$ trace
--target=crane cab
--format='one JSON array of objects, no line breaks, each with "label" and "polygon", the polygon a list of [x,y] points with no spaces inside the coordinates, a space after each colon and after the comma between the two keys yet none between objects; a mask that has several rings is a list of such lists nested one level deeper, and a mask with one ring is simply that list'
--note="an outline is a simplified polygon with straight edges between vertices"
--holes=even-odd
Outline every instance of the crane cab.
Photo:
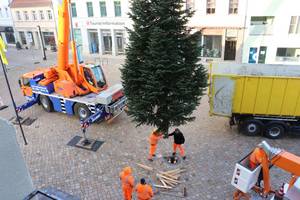
[{"label": "crane cab", "polygon": [[89,85],[91,90],[95,93],[97,93],[103,90],[107,89],[107,84],[106,80],[102,67],[99,65],[89,64],[85,64],[87,65],[82,66],[82,73],[84,77],[84,78]]}]

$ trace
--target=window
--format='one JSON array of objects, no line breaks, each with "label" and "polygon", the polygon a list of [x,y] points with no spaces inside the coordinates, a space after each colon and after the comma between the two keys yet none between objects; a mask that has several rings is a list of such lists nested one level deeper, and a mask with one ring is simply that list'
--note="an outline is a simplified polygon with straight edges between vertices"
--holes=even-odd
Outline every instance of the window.
[{"label": "window", "polygon": [[276,59],[276,61],[295,62],[300,62],[300,48],[277,48]]},{"label": "window", "polygon": [[48,19],[50,20],[54,19],[53,18],[51,10],[47,10]]},{"label": "window", "polygon": [[101,1],[99,2],[100,8],[100,13],[101,17],[106,17],[107,16],[106,3],[105,1]]},{"label": "window", "polygon": [[204,41],[203,52],[203,56],[206,57],[221,58],[222,46],[222,36],[214,35],[204,35]]},{"label": "window", "polygon": [[26,45],[27,44],[25,34],[23,31],[20,31],[19,34],[21,40],[21,44],[24,45]]},{"label": "window", "polygon": [[16,11],[16,14],[17,20],[21,20],[21,16],[20,11]]},{"label": "window", "polygon": [[289,30],[289,34],[300,34],[300,16],[292,16],[291,18]]},{"label": "window", "polygon": [[238,0],[229,0],[229,14],[237,14],[238,12]]},{"label": "window", "polygon": [[40,18],[40,20],[44,20],[45,18],[44,13],[41,9],[39,12]]},{"label": "window", "polygon": [[273,28],[274,16],[252,16],[251,19],[250,25],[250,30],[249,34],[252,35],[269,35],[273,34]]},{"label": "window", "polygon": [[207,14],[214,14],[215,12],[215,0],[207,0],[207,4],[206,11]]},{"label": "window", "polygon": [[93,15],[93,7],[92,2],[87,2],[87,7],[88,17],[93,17],[94,13]]},{"label": "window", "polygon": [[115,16],[118,17],[122,16],[121,15],[121,2],[119,1],[114,1]]},{"label": "window", "polygon": [[88,29],[88,33],[89,49],[91,54],[94,54],[99,53],[99,44],[98,31],[95,29]]},{"label": "window", "polygon": [[76,3],[75,5],[75,3],[71,3],[71,9],[72,17],[77,17]]},{"label": "window", "polygon": [[9,17],[8,8],[6,6],[5,11],[7,19]]},{"label": "window", "polygon": [[24,18],[25,20],[29,20],[28,12],[26,11],[23,12]]},{"label": "window", "polygon": [[124,52],[124,36],[123,32],[116,32],[116,38],[117,48],[118,54],[123,54]]},{"label": "window", "polygon": [[55,40],[54,33],[52,32],[44,32],[42,33],[45,43],[45,45],[50,46],[55,45]]},{"label": "window", "polygon": [[104,47],[104,54],[112,54],[112,39],[111,32],[108,30],[102,30],[102,39]]},{"label": "window", "polygon": [[36,11],[32,11],[32,18],[33,20],[37,20]]}]

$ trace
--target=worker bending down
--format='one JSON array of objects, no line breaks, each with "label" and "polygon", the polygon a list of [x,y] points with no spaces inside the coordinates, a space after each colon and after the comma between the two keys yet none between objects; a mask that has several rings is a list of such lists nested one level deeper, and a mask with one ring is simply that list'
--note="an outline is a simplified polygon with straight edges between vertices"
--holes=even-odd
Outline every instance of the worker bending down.
[{"label": "worker bending down", "polygon": [[[249,162],[249,166],[251,170],[253,170],[259,165],[262,163],[264,154],[264,150],[258,147],[256,147],[252,153],[250,155]],[[263,171],[261,170],[259,175],[258,180],[256,185],[260,187],[261,182],[263,179]]]},{"label": "worker bending down", "polygon": [[151,133],[151,134],[149,138],[150,148],[148,159],[149,161],[153,161],[153,156],[155,156],[155,154],[157,146],[158,141],[163,137],[161,132],[157,131],[159,130],[157,129],[155,130]]},{"label": "worker bending down", "polygon": [[131,200],[132,198],[132,194],[134,186],[134,177],[132,175],[132,171],[130,167],[125,167],[121,173],[120,174],[120,179],[122,183],[122,188],[123,192],[124,200]]},{"label": "worker bending down", "polygon": [[182,132],[177,128],[173,132],[169,134],[169,136],[173,136],[174,137],[173,150],[173,156],[177,155],[176,154],[177,148],[180,150],[180,154],[182,157],[184,161],[186,159],[185,152],[183,145],[185,142],[185,138]]},{"label": "worker bending down", "polygon": [[152,198],[154,194],[153,195],[153,191],[150,185],[147,185],[145,180],[143,177],[140,181],[140,182],[136,187],[137,199],[140,200],[151,200],[151,198]]}]

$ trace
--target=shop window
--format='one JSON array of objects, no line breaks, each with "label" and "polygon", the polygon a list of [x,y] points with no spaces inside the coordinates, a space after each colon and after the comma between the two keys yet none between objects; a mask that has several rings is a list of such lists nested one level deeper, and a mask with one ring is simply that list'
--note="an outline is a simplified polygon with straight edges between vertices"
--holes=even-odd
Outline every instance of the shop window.
[{"label": "shop window", "polygon": [[238,12],[238,0],[229,0],[229,14],[237,14]]},{"label": "shop window", "polygon": [[76,3],[71,3],[71,9],[72,17],[77,17]]},{"label": "shop window", "polygon": [[276,59],[278,61],[297,62],[300,62],[300,48],[277,48]]},{"label": "shop window", "polygon": [[74,37],[76,45],[76,47],[78,58],[79,63],[82,63],[83,62],[82,53],[83,52],[82,37],[81,30],[79,29],[74,29]]},{"label": "shop window", "polygon": [[15,44],[15,40],[14,33],[12,32],[5,32],[5,34],[6,40],[8,44]]},{"label": "shop window", "polygon": [[292,16],[291,18],[289,30],[289,34],[300,34],[300,16]]},{"label": "shop window", "polygon": [[123,54],[124,52],[124,42],[125,44],[124,33],[122,32],[116,32],[116,38],[117,48],[118,54]]},{"label": "shop window", "polygon": [[21,16],[20,11],[16,11],[16,16],[18,21],[19,20],[20,21],[21,20]]},{"label": "shop window", "polygon": [[54,19],[53,18],[51,10],[47,10],[48,19],[50,20]]},{"label": "shop window", "polygon": [[22,45],[26,45],[27,44],[25,34],[23,31],[20,31],[19,34],[21,42]]},{"label": "shop window", "polygon": [[23,12],[24,18],[25,20],[29,20],[28,12],[26,11]]},{"label": "shop window", "polygon": [[250,28],[250,35],[271,35],[273,32],[273,28],[274,16],[253,16],[251,17]]},{"label": "shop window", "polygon": [[44,40],[45,44],[45,45],[49,46],[53,46],[55,45],[55,41],[54,32],[44,32],[42,33],[43,35]]},{"label": "shop window", "polygon": [[118,17],[120,17],[122,13],[121,12],[121,2],[119,1],[114,1],[115,16]]},{"label": "shop window", "polygon": [[214,14],[215,12],[215,6],[216,8],[215,0],[207,0],[206,13],[209,14]]},{"label": "shop window", "polygon": [[203,52],[203,56],[206,57],[221,58],[222,46],[222,36],[214,35],[205,35],[204,38]]},{"label": "shop window", "polygon": [[99,3],[100,9],[100,13],[101,17],[106,17],[107,16],[106,3],[105,1],[100,1]]},{"label": "shop window", "polygon": [[102,32],[102,37],[104,48],[104,54],[112,54],[112,39],[111,32],[109,30],[105,30],[103,31]]},{"label": "shop window", "polygon": [[32,18],[33,20],[37,20],[37,18],[36,11],[32,11]]},{"label": "shop window", "polygon": [[88,34],[89,46],[89,50],[91,54],[94,54],[99,53],[99,46],[98,31],[95,29],[90,29],[92,30],[88,30]]},{"label": "shop window", "polygon": [[94,16],[93,11],[93,7],[92,2],[88,2],[86,3],[87,5],[87,9],[88,17],[93,17]]},{"label": "shop window", "polygon": [[41,9],[39,12],[40,18],[40,20],[44,20],[45,18],[44,13]]}]

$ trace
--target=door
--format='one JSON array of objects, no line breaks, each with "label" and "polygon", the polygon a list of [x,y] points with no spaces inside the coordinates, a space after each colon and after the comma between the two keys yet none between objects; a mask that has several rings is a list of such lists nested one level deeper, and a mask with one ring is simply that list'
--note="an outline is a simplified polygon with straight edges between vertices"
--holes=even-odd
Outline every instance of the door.
[{"label": "door", "polygon": [[236,43],[237,43],[236,41],[226,40],[225,45],[224,61],[225,60],[235,60],[236,54]]},{"label": "door", "polygon": [[267,51],[267,47],[263,46],[261,46],[259,52],[258,63],[265,64],[266,54]]}]

